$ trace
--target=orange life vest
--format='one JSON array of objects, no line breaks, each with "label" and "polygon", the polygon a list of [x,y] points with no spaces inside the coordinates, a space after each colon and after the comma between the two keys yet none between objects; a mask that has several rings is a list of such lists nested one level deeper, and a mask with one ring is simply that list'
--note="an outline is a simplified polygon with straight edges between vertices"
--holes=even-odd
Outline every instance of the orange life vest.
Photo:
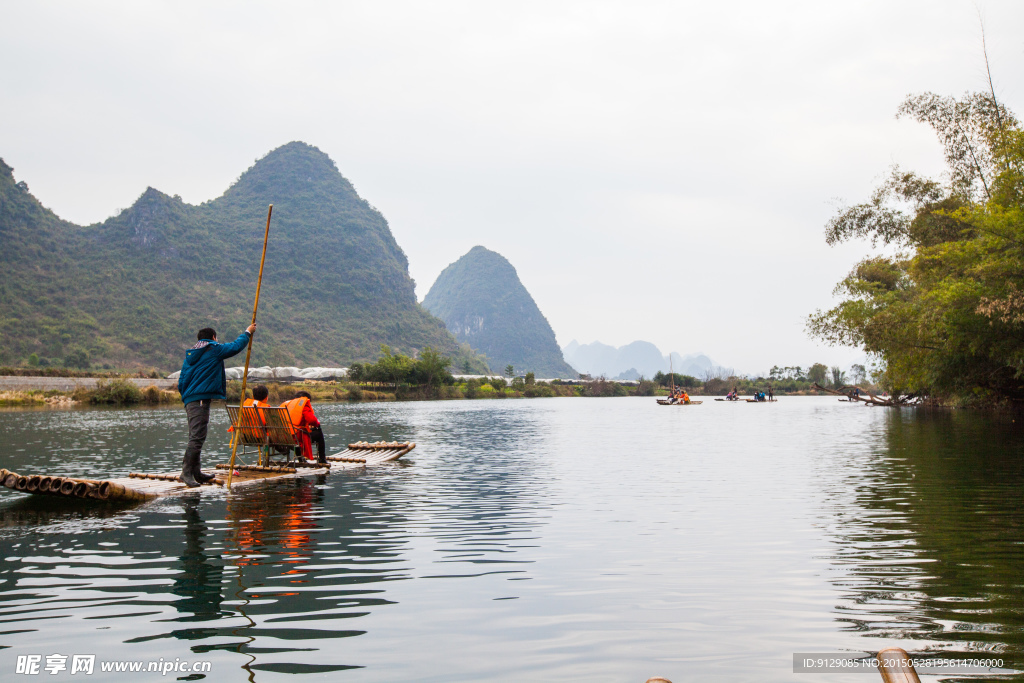
[{"label": "orange life vest", "polygon": [[[243,413],[247,416],[251,414],[251,410],[255,407],[255,412],[261,423],[265,425],[266,420],[262,412],[258,408],[268,407],[269,404],[251,398],[249,398],[242,402],[242,407],[240,411],[240,419]],[[258,431],[252,428],[247,428],[247,432],[254,432]],[[230,432],[234,431],[234,427],[229,427],[228,430]]]},{"label": "orange life vest", "polygon": [[281,407],[286,408],[293,430],[293,434],[304,430],[303,417],[304,408],[311,403],[309,399],[305,397],[298,397],[281,403]]}]

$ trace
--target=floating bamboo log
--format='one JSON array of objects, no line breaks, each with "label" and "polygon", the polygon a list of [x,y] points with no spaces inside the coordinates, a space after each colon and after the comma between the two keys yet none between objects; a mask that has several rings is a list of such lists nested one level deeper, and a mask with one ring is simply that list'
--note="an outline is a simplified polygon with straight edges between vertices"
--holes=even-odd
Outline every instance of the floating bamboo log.
[{"label": "floating bamboo log", "polygon": [[877,655],[878,668],[884,683],[920,683],[919,677],[913,665],[910,655],[903,648],[894,647],[881,650]]},{"label": "floating bamboo log", "polygon": [[[278,466],[237,465],[233,469],[240,472],[246,471],[251,472],[257,472],[283,474],[292,474],[297,472],[296,467]],[[230,465],[225,463],[216,464],[216,469],[222,469],[226,470],[230,468]]]},{"label": "floating bamboo log", "polygon": [[357,443],[348,444],[348,448],[354,450],[368,450],[391,449],[402,449],[408,447],[414,447],[414,444],[399,442],[355,442]]},{"label": "floating bamboo log", "polygon": [[93,484],[81,481],[79,481],[75,486],[73,490],[73,495],[80,498],[95,497],[95,493],[99,488]]},{"label": "floating bamboo log", "polygon": [[128,476],[131,478],[146,479],[168,481],[181,481],[180,475],[168,474],[156,474],[146,473],[130,472]]},{"label": "floating bamboo log", "polygon": [[117,500],[140,501],[149,500],[156,497],[156,494],[149,494],[133,489],[128,488],[121,484],[110,481],[104,481],[99,487],[97,494],[99,498],[106,500]]}]

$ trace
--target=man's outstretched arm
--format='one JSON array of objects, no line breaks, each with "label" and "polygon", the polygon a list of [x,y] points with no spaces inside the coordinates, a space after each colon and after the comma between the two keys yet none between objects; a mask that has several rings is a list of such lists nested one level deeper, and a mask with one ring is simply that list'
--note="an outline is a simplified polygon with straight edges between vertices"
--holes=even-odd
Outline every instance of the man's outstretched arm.
[{"label": "man's outstretched arm", "polygon": [[231,357],[239,353],[246,348],[255,329],[255,323],[251,325],[232,342],[228,344],[218,345],[216,349],[218,357],[222,359]]}]

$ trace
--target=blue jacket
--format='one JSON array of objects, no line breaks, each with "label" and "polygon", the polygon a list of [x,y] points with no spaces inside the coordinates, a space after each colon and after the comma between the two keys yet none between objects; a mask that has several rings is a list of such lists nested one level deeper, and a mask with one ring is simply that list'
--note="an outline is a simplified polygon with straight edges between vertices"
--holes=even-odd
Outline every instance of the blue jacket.
[{"label": "blue jacket", "polygon": [[243,331],[236,340],[228,344],[224,344],[204,339],[187,351],[178,380],[178,389],[184,404],[203,399],[226,399],[226,376],[223,360],[239,354],[248,345],[249,333]]}]

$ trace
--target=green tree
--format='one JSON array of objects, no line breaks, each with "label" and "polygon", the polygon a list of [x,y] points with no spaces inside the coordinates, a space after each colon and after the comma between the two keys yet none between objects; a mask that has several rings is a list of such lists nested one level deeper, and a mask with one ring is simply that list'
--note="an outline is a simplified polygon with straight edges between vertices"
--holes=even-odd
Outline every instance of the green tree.
[{"label": "green tree", "polygon": [[375,364],[376,373],[380,379],[375,381],[388,381],[398,384],[406,382],[412,369],[413,361],[408,357],[401,354],[392,354],[390,348],[386,345],[381,345],[381,351],[382,355]]},{"label": "green tree", "polygon": [[511,378],[513,377],[515,373],[513,365],[510,364],[505,366],[505,376]]},{"label": "green tree", "polygon": [[426,347],[420,353],[414,367],[422,383],[432,386],[440,386],[445,378],[451,378],[447,368],[451,365],[451,359],[444,356],[438,351],[430,347]]},{"label": "green tree", "polygon": [[535,378],[535,373],[531,372],[527,372],[525,376],[525,385],[530,386],[534,385],[536,381]]},{"label": "green tree", "polygon": [[90,360],[89,353],[83,349],[77,349],[65,355],[64,362],[64,366],[69,368],[88,369],[90,366]]},{"label": "green tree", "polygon": [[819,363],[814,363],[807,373],[807,379],[822,386],[825,383],[828,371],[828,367],[826,365]]},{"label": "green tree", "polygon": [[827,223],[826,240],[831,244],[858,238],[897,248],[895,255],[874,255],[860,262],[836,288],[843,299],[834,309],[813,314],[807,323],[811,334],[829,343],[857,346],[877,358],[882,386],[895,395],[1024,399],[1024,135],[1015,116],[996,101],[994,93],[971,94],[959,99],[927,93],[906,99],[898,113],[932,126],[942,144],[947,167],[946,181],[940,182],[895,168],[867,202],[842,209]]},{"label": "green tree", "polygon": [[838,389],[846,384],[846,373],[841,370],[838,366],[834,366],[831,368],[832,384],[834,388]]},{"label": "green tree", "polygon": [[867,372],[865,366],[862,364],[852,364],[850,370],[851,382],[856,385],[861,383],[867,378]]}]

